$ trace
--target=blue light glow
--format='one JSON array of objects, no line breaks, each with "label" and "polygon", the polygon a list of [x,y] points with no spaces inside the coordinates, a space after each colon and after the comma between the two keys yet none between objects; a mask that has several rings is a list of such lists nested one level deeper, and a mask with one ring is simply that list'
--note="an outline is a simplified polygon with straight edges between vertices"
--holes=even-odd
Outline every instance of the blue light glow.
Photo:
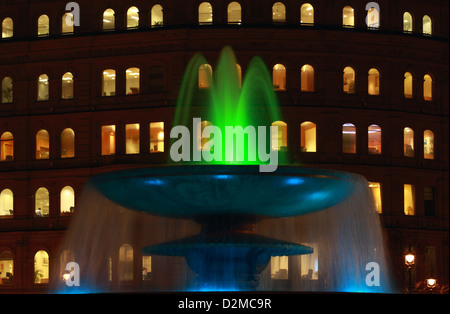
[{"label": "blue light glow", "polygon": [[219,179],[225,179],[223,180],[228,179],[232,176],[228,175],[215,175],[214,178]]},{"label": "blue light glow", "polygon": [[304,179],[295,177],[291,177],[293,178],[289,178],[285,180],[285,184],[290,185],[299,185],[304,183]]},{"label": "blue light glow", "polygon": [[164,181],[157,179],[147,179],[149,180],[145,180],[145,183],[149,185],[163,185],[164,183]]}]

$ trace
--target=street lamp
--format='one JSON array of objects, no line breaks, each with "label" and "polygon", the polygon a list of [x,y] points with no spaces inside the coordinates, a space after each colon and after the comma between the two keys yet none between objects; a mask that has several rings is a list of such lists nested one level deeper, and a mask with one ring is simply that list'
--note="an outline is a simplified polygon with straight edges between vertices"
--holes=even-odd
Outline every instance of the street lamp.
[{"label": "street lamp", "polygon": [[426,278],[427,287],[430,291],[430,294],[434,288],[435,288],[437,284],[437,280],[434,278],[428,278],[427,280]]},{"label": "street lamp", "polygon": [[405,254],[405,264],[408,268],[409,274],[409,294],[411,293],[412,285],[412,281],[411,283],[412,278],[410,277],[412,277],[411,273],[412,271],[411,269],[415,262],[415,255],[411,252],[407,252],[409,253]]}]

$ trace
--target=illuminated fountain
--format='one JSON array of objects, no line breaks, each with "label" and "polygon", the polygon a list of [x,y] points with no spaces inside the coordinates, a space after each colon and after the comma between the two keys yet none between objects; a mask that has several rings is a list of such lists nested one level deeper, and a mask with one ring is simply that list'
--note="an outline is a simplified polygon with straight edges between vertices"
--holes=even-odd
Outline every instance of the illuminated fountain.
[{"label": "illuminated fountain", "polygon": [[[143,245],[142,255],[177,257],[183,257],[195,279],[174,290],[275,290],[267,278],[260,278],[273,256],[290,256],[296,261],[296,257],[313,253],[313,247],[300,244],[303,240],[316,243],[320,248],[320,264],[324,266],[322,283],[313,288],[291,283],[288,290],[351,291],[386,291],[388,284],[380,226],[368,192],[367,182],[360,176],[348,173],[284,164],[263,172],[261,166],[271,162],[258,153],[271,151],[274,137],[265,132],[265,149],[251,144],[251,140],[239,145],[228,146],[230,139],[215,133],[213,141],[235,149],[230,159],[227,150],[203,142],[194,135],[187,158],[180,162],[104,173],[92,177],[85,189],[83,204],[77,207],[77,213],[63,249],[70,248],[86,277],[90,277],[88,286],[102,286],[106,281],[105,265],[111,255],[110,248],[117,251],[117,242],[136,237],[135,227],[148,219],[155,232],[150,245]],[[227,47],[223,51],[213,76],[207,79],[208,89],[198,91],[198,68],[207,63],[204,57],[196,55],[189,64],[182,85],[174,119],[174,126],[190,126],[192,130],[203,131],[200,127],[191,122],[193,117],[199,117],[222,130],[229,126],[268,126],[281,118],[270,75],[261,59],[252,59],[242,84],[233,51]],[[364,277],[365,265],[373,261],[382,268],[382,288],[369,289]],[[202,154],[194,156],[207,146],[209,154],[217,159],[205,161]],[[152,290],[163,290],[167,288],[154,286]],[[172,147],[177,138],[172,136]]]}]

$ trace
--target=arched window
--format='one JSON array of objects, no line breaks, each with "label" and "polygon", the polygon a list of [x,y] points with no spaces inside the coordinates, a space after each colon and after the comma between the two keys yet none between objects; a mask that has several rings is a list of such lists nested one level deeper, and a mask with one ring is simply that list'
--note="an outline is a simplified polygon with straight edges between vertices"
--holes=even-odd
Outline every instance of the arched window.
[{"label": "arched window", "polygon": [[425,130],[424,133],[424,158],[427,159],[434,159],[434,135],[433,131],[429,130]]},{"label": "arched window", "polygon": [[413,20],[412,16],[409,12],[405,12],[403,15],[403,32],[408,33],[412,33],[413,31]]},{"label": "arched window", "polygon": [[206,120],[202,120],[201,122],[197,123],[197,127],[196,125],[197,131],[197,138],[196,140],[197,144],[196,146],[198,151],[202,151],[205,144],[211,139],[202,136],[204,129],[208,126],[212,126],[212,124],[211,122]]},{"label": "arched window", "polygon": [[71,262],[75,262],[75,257],[74,253],[70,250],[63,250],[60,255],[59,262],[59,275],[62,280],[64,280],[64,278],[63,276],[66,272],[66,265]]},{"label": "arched window", "polygon": [[404,137],[404,156],[407,157],[413,157],[415,156],[414,145],[414,133],[413,129],[409,128],[410,127],[405,127],[403,131]]},{"label": "arched window", "polygon": [[242,22],[241,11],[241,5],[237,2],[234,1],[230,3],[229,4],[227,8],[227,18],[228,24],[239,24],[239,26]]},{"label": "arched window", "polygon": [[2,22],[2,38],[9,38],[13,37],[13,21],[10,17],[6,17]]},{"label": "arched window", "polygon": [[37,284],[47,284],[49,281],[49,256],[47,252],[43,250],[39,250],[35,255],[34,258],[34,283]]},{"label": "arched window", "polygon": [[61,94],[62,99],[73,99],[74,95],[74,82],[72,73],[68,72],[66,72],[62,77],[62,96]]},{"label": "arched window", "polygon": [[0,193],[0,216],[9,216],[13,215],[14,207],[14,199],[13,192],[9,189],[3,189]]},{"label": "arched window", "polygon": [[49,19],[47,15],[41,15],[38,19],[37,32],[38,30],[38,36],[42,37],[44,36],[48,36],[49,34]]},{"label": "arched window", "polygon": [[344,27],[354,27],[354,9],[350,6],[346,6],[343,8],[342,17],[342,23]]},{"label": "arched window", "polygon": [[163,26],[163,8],[161,5],[157,4],[153,6],[151,10],[151,26],[154,27],[159,27]]},{"label": "arched window", "polygon": [[381,154],[382,150],[382,134],[381,127],[375,124],[368,126],[368,154],[375,155]]},{"label": "arched window", "polygon": [[356,128],[354,124],[350,123],[344,123],[342,127],[342,151],[343,153],[354,154],[356,153]]},{"label": "arched window", "polygon": [[378,29],[380,26],[380,14],[378,9],[374,7],[370,7],[372,8],[368,9],[366,20],[367,26],[370,29]]},{"label": "arched window", "polygon": [[425,15],[424,17],[423,15],[422,27],[422,31],[424,35],[429,35],[431,36],[433,32],[432,31],[432,22],[431,18],[427,15]]},{"label": "arched window", "polygon": [[0,268],[2,271],[2,280],[0,280],[0,285],[10,285],[13,283],[14,269],[14,257],[12,253],[8,250],[5,250],[0,252]]},{"label": "arched window", "polygon": [[306,3],[302,5],[300,9],[300,18],[301,16],[300,22],[301,24],[312,25],[314,24],[314,9],[312,5],[308,3]]},{"label": "arched window", "polygon": [[139,11],[137,7],[133,6],[127,10],[127,29],[135,29],[139,27]]},{"label": "arched window", "polygon": [[427,73],[424,77],[423,88],[423,94],[424,100],[428,101],[432,101],[433,99],[433,81],[432,77],[428,74]]},{"label": "arched window", "polygon": [[1,103],[12,103],[13,99],[13,81],[11,77],[4,77],[2,80],[1,84],[2,92]]},{"label": "arched window", "polygon": [[301,151],[304,152],[316,152],[316,124],[312,122],[308,121],[301,123]]},{"label": "arched window", "polygon": [[351,67],[345,67],[343,73],[343,91],[346,93],[350,94],[354,94],[355,92],[355,72],[353,68]]},{"label": "arched window", "polygon": [[273,82],[274,90],[281,91],[285,91],[286,89],[286,69],[284,65],[280,64],[276,64],[273,68]]},{"label": "arched window", "polygon": [[109,155],[114,155],[115,153],[115,142],[116,144],[115,136],[116,126],[114,125],[103,125],[101,128],[101,140],[102,138],[101,154],[102,156]]},{"label": "arched window", "polygon": [[49,133],[45,130],[41,129],[43,130],[38,131],[36,135],[36,159],[49,159]]},{"label": "arched window", "polygon": [[74,30],[74,17],[72,13],[65,13],[62,17],[62,34],[73,34]]},{"label": "arched window", "polygon": [[272,145],[271,143],[272,150],[285,151],[287,151],[287,125],[285,122],[281,121],[276,121],[272,123],[272,126],[277,126],[278,130],[278,134],[272,134]]},{"label": "arched window", "polygon": [[67,128],[62,131],[61,136],[61,158],[73,158],[75,155],[75,133],[71,128]]},{"label": "arched window", "polygon": [[125,133],[126,141],[126,154],[139,154],[140,150],[140,127],[139,123],[134,123],[132,124],[126,124],[125,129],[126,135]]},{"label": "arched window", "polygon": [[49,99],[49,79],[47,75],[45,74],[43,74],[39,76],[37,83],[37,89],[38,93],[37,94],[37,100],[40,101],[44,101]]},{"label": "arched window", "polygon": [[314,68],[310,65],[307,64],[301,67],[301,91],[312,92],[314,91]]},{"label": "arched window", "polygon": [[212,74],[212,67],[208,64],[203,64],[199,66],[198,79],[198,84],[199,88],[208,88],[211,86]]},{"label": "arched window", "polygon": [[150,125],[150,153],[160,152],[164,152],[164,137],[165,139],[164,130],[164,122],[151,122]]},{"label": "arched window", "polygon": [[277,2],[273,5],[272,10],[272,19],[273,23],[285,23],[286,21],[286,9],[284,4],[280,2]]},{"label": "arched window", "polygon": [[124,244],[120,247],[119,252],[118,271],[119,279],[120,281],[124,281],[133,280],[133,249],[131,245],[127,244]]},{"label": "arched window", "polygon": [[106,9],[103,14],[103,31],[108,31],[115,30],[115,14],[114,10],[110,9]]},{"label": "arched window", "polygon": [[140,90],[140,69],[138,68],[134,67],[132,68],[128,68],[126,71],[126,94],[129,95],[139,94]]},{"label": "arched window", "polygon": [[404,75],[404,97],[407,98],[413,98],[413,77],[411,73],[410,72],[406,72]]},{"label": "arched window", "polygon": [[0,140],[0,161],[12,161],[14,157],[14,141],[13,134],[10,132],[5,132],[1,135]]},{"label": "arched window", "polygon": [[102,78],[102,96],[114,96],[116,93],[116,71],[113,69],[108,69],[103,71]]},{"label": "arched window", "polygon": [[70,186],[66,186],[61,190],[60,195],[60,212],[63,213],[72,213],[74,209],[75,203],[75,194],[74,189]]},{"label": "arched window", "polygon": [[368,75],[368,94],[371,95],[379,95],[380,93],[380,74],[378,70],[374,68],[373,68],[369,70]]},{"label": "arched window", "polygon": [[38,217],[45,217],[49,215],[49,192],[45,187],[41,187],[36,191],[35,196],[35,216]]},{"label": "arched window", "polygon": [[213,23],[213,10],[212,5],[208,2],[204,2],[199,5],[198,10],[198,21],[199,25],[209,25]]}]

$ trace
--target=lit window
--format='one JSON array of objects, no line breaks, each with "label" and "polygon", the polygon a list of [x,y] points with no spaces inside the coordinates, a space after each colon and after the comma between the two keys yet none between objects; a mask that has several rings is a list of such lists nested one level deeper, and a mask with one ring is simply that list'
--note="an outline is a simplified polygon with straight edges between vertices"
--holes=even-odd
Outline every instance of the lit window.
[{"label": "lit window", "polygon": [[211,86],[212,74],[212,67],[208,64],[203,64],[199,66],[198,80],[199,78],[198,84],[199,88],[208,88]]},{"label": "lit window", "polygon": [[1,135],[0,140],[0,161],[12,161],[14,156],[14,141],[13,134],[10,132],[5,132]]},{"label": "lit window", "polygon": [[379,11],[375,8],[373,7],[369,9],[367,13],[367,24],[368,28],[373,29],[378,29],[380,25],[380,20]]},{"label": "lit window", "polygon": [[114,10],[110,9],[108,9],[104,11],[103,16],[103,31],[110,31],[115,29],[115,14]]},{"label": "lit window", "polygon": [[134,68],[130,68],[126,70],[126,94],[129,95],[139,94],[140,90],[140,69],[135,67]]},{"label": "lit window", "polygon": [[301,124],[301,151],[304,152],[316,152],[316,126],[317,125],[312,122],[306,121]]},{"label": "lit window", "polygon": [[344,27],[354,27],[354,10],[353,8],[349,6],[345,6],[343,9],[342,16],[342,22]]},{"label": "lit window", "polygon": [[310,65],[306,64],[308,65],[304,65],[301,69],[301,91],[312,92],[314,91],[314,68]]},{"label": "lit window", "polygon": [[415,215],[415,186],[410,184],[404,184],[404,214],[407,215]]},{"label": "lit window", "polygon": [[349,123],[345,123],[342,127],[342,147],[343,153],[355,154],[356,152],[356,128],[353,124]]},{"label": "lit window", "polygon": [[237,2],[232,2],[228,5],[227,10],[228,24],[238,24],[240,25],[242,21],[241,16],[241,5]]},{"label": "lit window", "polygon": [[276,64],[273,68],[273,82],[274,90],[279,91],[285,91],[286,89],[286,69],[284,65],[280,64]]},{"label": "lit window", "polygon": [[196,127],[197,129],[197,149],[198,151],[202,151],[206,143],[210,141],[210,138],[204,137],[202,136],[204,129],[208,126],[212,126],[212,124],[211,122],[206,120],[202,120],[202,121],[198,123]]},{"label": "lit window", "polygon": [[74,30],[74,18],[73,14],[69,13],[65,13],[62,18],[62,34],[73,34]]},{"label": "lit window", "polygon": [[427,15],[426,14],[423,18],[423,22],[422,29],[424,35],[432,35],[432,22],[431,18]]},{"label": "lit window", "polygon": [[432,101],[433,99],[433,81],[432,77],[428,74],[427,73],[424,77],[423,88],[423,94],[424,100],[428,101]]},{"label": "lit window", "polygon": [[382,150],[382,132],[380,127],[379,126],[374,124],[375,125],[370,125],[368,128],[368,154],[376,155],[381,154]]},{"label": "lit window", "polygon": [[142,280],[146,281],[151,280],[151,272],[152,270],[151,265],[152,267],[151,260],[151,256],[142,256]]},{"label": "lit window", "polygon": [[242,86],[242,69],[240,65],[238,64],[236,64],[236,68],[238,77],[238,80],[239,88],[243,87]]},{"label": "lit window", "polygon": [[286,9],[284,4],[280,2],[277,2],[273,5],[272,10],[272,19],[273,23],[285,23],[286,21]]},{"label": "lit window", "polygon": [[74,209],[75,203],[75,194],[74,189],[70,186],[66,186],[61,190],[60,195],[60,212],[63,213],[72,213]]},{"label": "lit window", "polygon": [[75,135],[74,131],[70,128],[67,128],[62,131],[61,136],[61,158],[73,158],[75,155]]},{"label": "lit window", "polygon": [[424,133],[424,158],[427,159],[434,159],[434,133],[430,130],[425,130]]},{"label": "lit window", "polygon": [[13,21],[11,18],[7,17],[2,22],[2,38],[9,38],[13,37]]},{"label": "lit window", "polygon": [[136,124],[126,124],[126,154],[139,154],[140,150],[140,126],[137,122]]},{"label": "lit window", "polygon": [[371,95],[379,95],[380,93],[380,74],[378,70],[373,68],[369,70],[368,75],[368,94]]},{"label": "lit window", "polygon": [[306,3],[302,5],[300,10],[301,16],[300,24],[314,25],[314,9],[312,5],[308,3]]},{"label": "lit window", "polygon": [[133,280],[133,249],[130,244],[125,244],[120,247],[119,252],[118,271],[119,279],[120,281],[124,281]]},{"label": "lit window", "polygon": [[413,77],[411,73],[410,72],[406,72],[404,75],[404,97],[409,99],[413,98]]},{"label": "lit window", "polygon": [[65,280],[64,277],[63,277],[66,272],[66,266],[69,262],[73,262],[75,261],[75,257],[73,252],[69,250],[63,250],[61,254],[60,253],[59,268],[59,275],[62,280]]},{"label": "lit window", "polygon": [[49,215],[49,192],[45,187],[41,187],[36,191],[35,196],[35,216],[38,217],[45,217]]},{"label": "lit window", "polygon": [[425,216],[435,216],[435,187],[429,186],[425,186],[424,189],[424,212]]},{"label": "lit window", "polygon": [[159,27],[163,26],[163,9],[161,5],[157,4],[158,5],[154,5],[151,10],[151,26],[154,27]]},{"label": "lit window", "polygon": [[39,76],[37,83],[37,87],[38,91],[37,100],[40,101],[44,101],[49,99],[49,79],[47,75],[45,74],[43,74]]},{"label": "lit window", "polygon": [[314,253],[301,255],[300,258],[301,278],[304,280],[316,280],[320,277],[318,277],[319,273],[319,262],[318,264],[319,251],[318,244],[316,243],[304,243],[304,245],[313,248],[313,252]]},{"label": "lit window", "polygon": [[73,99],[74,95],[74,84],[73,77],[72,73],[68,72],[62,76],[62,99]]},{"label": "lit window", "polygon": [[369,180],[368,184],[371,191],[374,203],[375,208],[377,212],[377,213],[381,214],[382,212],[381,190],[381,184],[378,182],[370,182]]},{"label": "lit window", "polygon": [[151,153],[158,152],[164,152],[164,122],[153,122],[151,123],[150,124],[150,151]]},{"label": "lit window", "polygon": [[198,21],[200,25],[208,25],[213,23],[213,9],[210,3],[206,2],[204,2],[200,4],[198,10]]},{"label": "lit window", "polygon": [[403,32],[408,33],[412,33],[413,31],[413,20],[412,16],[409,12],[405,12],[403,15]]},{"label": "lit window", "polygon": [[0,263],[2,271],[2,280],[0,280],[0,285],[9,285],[13,284],[14,270],[14,259],[13,255],[9,250],[5,250],[0,252]]},{"label": "lit window", "polygon": [[288,256],[273,256],[270,261],[271,269],[271,279],[288,279]]},{"label": "lit window", "polygon": [[14,207],[14,199],[13,192],[9,189],[5,189],[1,191],[0,196],[0,216],[9,216],[13,215]]},{"label": "lit window", "polygon": [[355,92],[355,73],[354,69],[350,67],[345,67],[343,73],[343,91],[346,93],[350,94],[354,94]]},{"label": "lit window", "polygon": [[102,140],[101,154],[104,155],[114,155],[115,153],[115,145],[116,147],[115,134],[116,129],[115,125],[104,125],[106,126],[102,126],[101,130]]},{"label": "lit window", "polygon": [[1,82],[2,94],[1,103],[12,103],[13,99],[13,83],[12,78],[8,77],[4,77]]},{"label": "lit window", "polygon": [[49,281],[49,256],[47,252],[42,250],[40,250],[35,254],[34,259],[34,283],[37,284],[47,284]]},{"label": "lit window", "polygon": [[407,157],[413,157],[415,156],[414,147],[414,132],[411,128],[407,127],[405,128],[404,129],[404,156]]},{"label": "lit window", "polygon": [[285,151],[287,151],[287,125],[285,122],[281,121],[276,121],[272,123],[272,126],[277,126],[278,130],[278,132],[274,134],[272,134],[272,145],[271,143],[272,150]]},{"label": "lit window", "polygon": [[102,78],[102,96],[114,96],[116,93],[116,71],[112,69],[108,69],[103,71]]},{"label": "lit window", "polygon": [[139,12],[138,8],[133,6],[134,7],[130,7],[127,11],[127,29],[134,29],[138,28],[139,24]]},{"label": "lit window", "polygon": [[38,24],[37,28],[38,32],[38,36],[48,36],[49,34],[49,19],[47,15],[41,15],[38,19]]},{"label": "lit window", "polygon": [[45,130],[41,130],[37,132],[36,137],[36,159],[49,159],[49,133]]}]

